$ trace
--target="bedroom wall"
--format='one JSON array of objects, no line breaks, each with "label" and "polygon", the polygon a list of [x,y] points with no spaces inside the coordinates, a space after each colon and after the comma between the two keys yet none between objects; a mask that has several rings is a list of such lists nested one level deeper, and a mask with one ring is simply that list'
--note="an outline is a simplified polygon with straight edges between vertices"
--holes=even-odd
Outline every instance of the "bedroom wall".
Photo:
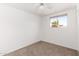
[{"label": "bedroom wall", "polygon": [[36,42],[39,41],[38,37],[39,35],[40,17],[30,13],[19,10],[15,8],[13,8],[9,6],[0,4],[0,55],[2,55],[10,52],[18,49],[28,45]]},{"label": "bedroom wall", "polygon": [[[42,22],[43,26],[42,24],[42,33],[41,31],[42,35],[41,36],[42,40],[48,42],[62,46],[74,49],[78,50],[77,49],[78,45],[77,47],[78,43],[77,36],[77,24],[76,13],[76,9],[74,8],[72,9],[63,11],[56,13],[43,17],[42,18],[43,21]],[[66,13],[68,14],[67,27],[59,28],[50,28],[50,21],[49,17],[63,14]]]},{"label": "bedroom wall", "polygon": [[78,24],[77,29],[78,33],[77,31],[78,35],[77,37],[78,39],[78,56],[79,54],[79,4],[77,4],[77,26]]}]

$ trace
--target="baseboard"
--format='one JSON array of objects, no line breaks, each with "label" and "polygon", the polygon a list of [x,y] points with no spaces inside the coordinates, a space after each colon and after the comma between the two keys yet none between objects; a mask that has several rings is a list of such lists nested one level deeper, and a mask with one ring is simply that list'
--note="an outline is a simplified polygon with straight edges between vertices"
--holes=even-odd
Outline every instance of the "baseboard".
[{"label": "baseboard", "polygon": [[57,43],[44,40],[40,40],[51,44],[53,44],[66,48],[77,51],[79,50],[68,47],[62,45]]},{"label": "baseboard", "polygon": [[35,43],[39,42],[39,40],[32,40],[34,41],[29,41],[31,42],[27,44],[16,48],[8,51],[9,52],[6,52],[0,55],[1,56],[3,56],[7,54],[15,51],[24,47],[26,47]]},{"label": "baseboard", "polygon": [[[54,43],[43,40],[38,40],[34,41],[31,41],[30,43],[23,46],[17,48],[9,51],[4,54],[1,55],[6,55],[7,54],[15,51],[24,47],[26,47],[33,44],[41,41],[46,42],[48,43],[57,45],[63,47],[65,47],[64,46]],[[66,48],[71,49],[77,51],[77,50],[67,47],[64,48]],[[78,54],[79,56],[79,51]]]}]

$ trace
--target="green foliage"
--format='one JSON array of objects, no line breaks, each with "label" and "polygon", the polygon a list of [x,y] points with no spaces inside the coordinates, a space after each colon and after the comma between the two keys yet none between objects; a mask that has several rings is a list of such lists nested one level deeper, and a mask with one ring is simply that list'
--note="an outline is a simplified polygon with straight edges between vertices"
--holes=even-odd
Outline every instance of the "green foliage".
[{"label": "green foliage", "polygon": [[57,21],[52,22],[52,27],[58,27],[59,23],[59,20],[55,20]]}]

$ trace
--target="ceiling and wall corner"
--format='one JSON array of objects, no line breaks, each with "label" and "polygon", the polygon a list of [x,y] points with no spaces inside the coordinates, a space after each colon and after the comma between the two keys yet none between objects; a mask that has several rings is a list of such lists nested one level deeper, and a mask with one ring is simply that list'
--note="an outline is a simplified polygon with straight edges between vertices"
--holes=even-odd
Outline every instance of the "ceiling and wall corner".
[{"label": "ceiling and wall corner", "polygon": [[[76,4],[75,3],[45,3],[46,6],[47,6],[48,8],[41,10],[41,9],[39,9],[39,5],[40,5],[40,3],[6,3],[5,5],[8,5],[10,6],[21,10],[26,12],[29,12],[40,16],[46,16],[47,15],[53,14],[53,13],[60,12],[60,11],[68,10],[68,9],[71,9],[76,7]],[[49,9],[48,9],[49,8]]]}]

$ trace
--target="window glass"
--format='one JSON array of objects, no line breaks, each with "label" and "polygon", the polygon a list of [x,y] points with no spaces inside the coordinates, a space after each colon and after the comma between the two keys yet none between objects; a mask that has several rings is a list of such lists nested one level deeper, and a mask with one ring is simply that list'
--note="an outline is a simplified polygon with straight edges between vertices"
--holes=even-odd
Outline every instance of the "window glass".
[{"label": "window glass", "polygon": [[63,15],[63,16],[51,17],[50,20],[50,26],[53,27],[57,28],[60,27],[66,27],[67,25],[67,18],[68,20],[67,15]]}]

